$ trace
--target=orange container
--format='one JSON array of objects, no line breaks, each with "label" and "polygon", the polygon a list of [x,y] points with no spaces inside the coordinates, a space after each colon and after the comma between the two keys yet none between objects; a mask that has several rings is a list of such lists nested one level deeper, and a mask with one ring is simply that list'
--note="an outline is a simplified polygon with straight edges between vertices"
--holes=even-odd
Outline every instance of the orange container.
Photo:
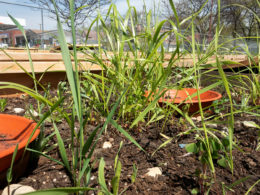
[{"label": "orange container", "polygon": [[[180,90],[170,89],[165,92],[164,96],[159,99],[158,101],[161,106],[163,106],[165,102],[168,102],[176,104],[182,109],[184,105],[189,105],[189,109],[188,112],[190,113],[194,113],[198,111],[199,111],[199,109],[198,96],[194,96],[193,98],[189,98],[189,96],[194,95],[192,94],[197,93],[197,90],[193,88],[184,88]],[[219,93],[214,91],[209,90],[205,92],[201,94],[200,93],[200,97],[202,108],[204,108],[210,106],[213,102],[214,101],[221,98],[223,96]],[[145,96],[148,97],[149,93],[150,92],[145,92]]]},{"label": "orange container", "polygon": [[[4,171],[10,167],[11,162],[13,153],[17,144],[18,144],[18,150],[15,161],[18,161],[21,157],[28,140],[34,129],[36,125],[37,124],[30,120],[20,116],[4,114],[0,114],[0,173]],[[32,137],[33,138],[29,141],[31,142],[36,139],[40,132],[40,131],[41,130],[37,129]]]}]

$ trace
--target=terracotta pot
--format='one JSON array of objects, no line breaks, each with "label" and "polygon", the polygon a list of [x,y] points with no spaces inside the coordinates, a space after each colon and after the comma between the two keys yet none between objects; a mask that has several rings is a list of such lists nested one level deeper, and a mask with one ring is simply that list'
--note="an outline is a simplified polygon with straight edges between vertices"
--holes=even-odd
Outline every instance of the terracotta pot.
[{"label": "terracotta pot", "polygon": [[[15,161],[19,161],[23,153],[25,147],[30,136],[31,135],[36,124],[32,121],[23,117],[18,116],[14,115],[0,114],[0,168],[0,173],[3,172],[10,167],[11,162],[13,153],[17,144],[19,144],[18,149],[18,150]],[[30,143],[36,139],[40,132],[40,131],[41,130],[37,129],[32,137],[30,141]]]},{"label": "terracotta pot", "polygon": [[[188,112],[190,113],[194,113],[200,110],[199,109],[198,97],[196,96],[190,99],[188,97],[195,93],[197,93],[197,90],[193,88],[184,88],[180,90],[170,89],[165,92],[164,96],[159,99],[158,101],[161,106],[165,105],[165,102],[168,102],[173,103],[179,105],[179,109],[183,109],[185,105],[189,105],[189,108]],[[213,102],[214,101],[221,98],[223,96],[219,93],[214,91],[209,90],[205,92],[201,94],[200,93],[200,97],[202,108],[204,108],[210,106]],[[145,92],[145,93],[146,98],[149,94],[149,92]]]}]

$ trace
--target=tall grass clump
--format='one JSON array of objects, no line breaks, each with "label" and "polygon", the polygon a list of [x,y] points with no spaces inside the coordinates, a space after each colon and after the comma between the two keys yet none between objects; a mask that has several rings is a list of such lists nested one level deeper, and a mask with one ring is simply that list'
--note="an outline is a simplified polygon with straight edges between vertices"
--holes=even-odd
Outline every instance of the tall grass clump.
[{"label": "tall grass clump", "polygon": [[[110,107],[114,104],[116,97],[118,97],[121,91],[126,88],[126,95],[122,97],[121,102],[122,105],[117,112],[117,118],[129,123],[138,117],[138,113],[143,111],[148,104],[149,108],[146,112],[159,109],[156,105],[159,96],[152,102],[148,102],[144,95],[146,91],[159,93],[170,84],[168,82],[173,74],[172,69],[175,59],[179,54],[179,49],[170,55],[170,62],[166,63],[164,57],[164,49],[163,44],[171,32],[177,32],[176,29],[164,31],[164,25],[170,21],[164,20],[160,22],[152,20],[152,11],[145,10],[145,16],[144,20],[140,21],[136,8],[130,5],[128,0],[128,9],[125,15],[121,16],[115,4],[111,4],[104,18],[100,13],[90,26],[89,33],[95,26],[98,34],[98,40],[103,46],[98,48],[98,53],[85,53],[89,58],[89,62],[100,65],[102,69],[101,75],[85,72],[83,78],[85,76],[87,84],[83,81],[83,86],[91,87],[91,93],[95,95],[95,99],[89,102],[93,105],[93,110],[97,111],[106,116]],[[153,117],[153,121],[160,119],[161,115],[157,114]],[[137,120],[132,126],[138,124]]]},{"label": "tall grass clump", "polygon": [[[48,96],[42,96],[38,91],[35,83],[35,89],[31,89],[16,83],[2,82],[0,84],[0,89],[11,88],[25,92],[43,104],[47,108],[47,112],[43,113],[40,117],[39,121],[36,126],[35,130],[40,126],[41,126],[46,119],[50,119],[53,125],[54,132],[51,136],[56,135],[58,150],[60,154],[61,160],[54,159],[44,152],[30,148],[25,148],[28,150],[52,160],[59,164],[64,166],[67,171],[72,183],[76,188],[68,188],[67,192],[73,192],[89,190],[87,187],[90,181],[91,173],[91,165],[90,161],[97,143],[104,130],[105,130],[110,122],[122,133],[139,148],[143,150],[137,142],[113,120],[113,116],[116,110],[119,106],[122,98],[124,98],[127,90],[127,86],[123,87],[113,106],[108,108],[106,118],[104,124],[99,124],[92,132],[88,132],[89,136],[86,136],[88,130],[84,128],[89,120],[89,113],[84,112],[83,107],[84,104],[81,93],[81,84],[79,67],[79,63],[77,58],[76,41],[76,37],[74,19],[75,9],[73,0],[70,1],[70,15],[71,29],[73,40],[73,52],[70,53],[67,45],[61,21],[60,20],[56,6],[55,1],[53,0],[53,4],[56,11],[58,34],[58,38],[61,48],[61,52],[66,71],[72,103],[70,109],[71,113],[67,113],[65,109],[58,108],[63,104],[65,97],[62,93],[64,92],[59,87],[57,99],[54,103],[48,100]],[[54,112],[58,112],[60,116],[67,122],[70,128],[70,135],[69,146],[67,145],[67,141],[62,138],[54,117]],[[23,29],[19,23],[15,19],[10,16],[19,28],[23,33]],[[31,58],[29,57],[32,67],[33,79],[37,84],[33,69],[33,64]],[[47,137],[45,140],[47,143],[50,137]],[[54,190],[46,192],[49,193],[54,193]],[[65,189],[61,189],[56,191],[66,191]],[[74,63],[70,60],[72,55]],[[28,50],[28,55],[30,55],[30,51]],[[71,156],[71,160],[69,160],[69,156]]]}]

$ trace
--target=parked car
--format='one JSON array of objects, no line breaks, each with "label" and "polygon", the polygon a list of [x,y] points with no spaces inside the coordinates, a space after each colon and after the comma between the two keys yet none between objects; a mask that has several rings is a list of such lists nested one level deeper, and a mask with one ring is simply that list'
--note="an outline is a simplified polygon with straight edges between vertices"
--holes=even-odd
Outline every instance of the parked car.
[{"label": "parked car", "polygon": [[8,44],[4,43],[0,43],[0,48],[7,48],[8,46]]}]

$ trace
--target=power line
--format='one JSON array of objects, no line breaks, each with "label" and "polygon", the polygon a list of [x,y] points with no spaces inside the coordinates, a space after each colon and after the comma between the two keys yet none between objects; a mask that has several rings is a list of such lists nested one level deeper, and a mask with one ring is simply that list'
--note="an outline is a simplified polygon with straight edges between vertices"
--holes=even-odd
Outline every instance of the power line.
[{"label": "power line", "polygon": [[32,8],[45,10],[49,11],[49,10],[45,8],[39,7],[28,5],[23,4],[15,3],[8,2],[0,1],[0,3],[12,5],[20,6]]}]

